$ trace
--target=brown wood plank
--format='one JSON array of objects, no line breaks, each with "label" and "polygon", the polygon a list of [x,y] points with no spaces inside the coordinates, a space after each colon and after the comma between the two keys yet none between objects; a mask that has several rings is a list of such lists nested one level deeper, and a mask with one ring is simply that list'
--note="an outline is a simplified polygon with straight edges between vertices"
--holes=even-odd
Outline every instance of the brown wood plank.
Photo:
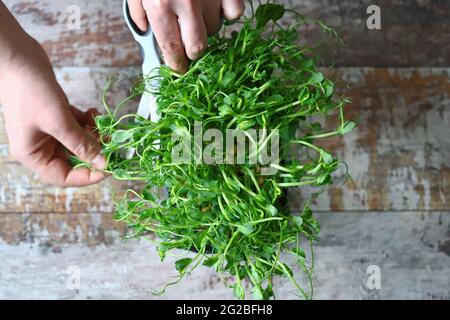
[{"label": "brown wood plank", "polygon": [[[433,0],[429,1],[413,0],[400,0],[396,1],[384,0],[376,1],[381,9],[382,29],[370,31],[366,28],[367,8],[374,3],[369,0],[358,1],[344,0],[306,0],[302,1],[282,0],[286,4],[297,9],[308,18],[316,18],[335,28],[345,42],[345,46],[338,46],[332,41],[327,44],[323,51],[326,64],[334,63],[338,66],[450,66],[450,5],[449,1]],[[139,53],[122,19],[121,0],[99,0],[95,1],[83,0],[75,1],[81,12],[81,27],[77,30],[70,30],[67,26],[69,14],[66,9],[75,2],[70,0],[48,1],[32,1],[8,0],[4,1],[28,32],[41,41],[55,66],[130,66],[139,64]],[[319,37],[317,27],[311,27],[302,31],[302,38],[316,41]]]},{"label": "brown wood plank", "polygon": [[106,245],[116,242],[126,233],[126,225],[122,223],[116,222],[112,219],[112,215],[107,215],[99,213],[89,214],[80,213],[78,214],[60,214],[56,213],[52,214],[41,213],[37,214],[19,213],[0,213],[0,240],[4,243],[11,245],[16,245],[22,243],[26,243],[37,244],[41,247],[47,247],[55,252],[59,245],[70,244],[82,244],[87,246]]},{"label": "brown wood plank", "polygon": [[[104,216],[84,216],[83,220],[67,221],[70,217],[79,219],[80,215],[61,215],[57,218],[52,215],[14,217],[7,221],[4,214],[0,217],[0,298],[5,299],[222,299],[232,299],[232,291],[223,285],[218,275],[211,268],[201,267],[177,285],[169,287],[166,294],[160,297],[151,294],[151,290],[160,289],[177,275],[173,264],[179,257],[170,257],[161,262],[154,245],[148,241],[122,241],[115,237],[116,229],[105,222],[99,223],[97,219]],[[450,267],[449,263],[450,247],[450,212],[378,212],[358,213],[316,214],[322,226],[321,240],[315,250],[315,299],[449,299]],[[278,299],[296,299],[295,292],[287,279],[278,278],[273,282]],[[366,269],[370,266],[379,266],[381,278],[381,290],[370,290],[367,286],[368,274]],[[78,266],[81,274],[81,290],[71,290],[67,286],[68,266]],[[22,233],[21,239],[10,242],[2,240],[6,222],[16,233]],[[111,229],[116,241],[106,240]],[[300,274],[293,261],[289,265],[293,267],[296,274]],[[105,238],[102,234],[97,228],[104,230]]]},{"label": "brown wood plank", "polygon": [[[283,2],[288,2],[309,18],[319,19],[336,30],[344,42],[342,46],[334,47],[328,43],[323,50],[326,63],[330,63],[339,66],[375,66],[379,67],[394,66],[450,66],[450,2],[438,0],[423,1],[419,0],[380,0],[376,1],[366,0],[355,1],[349,0],[317,0],[302,1],[290,0]],[[368,7],[375,4],[381,8],[381,30],[367,30],[367,20],[369,16],[366,12]],[[316,28],[312,28],[304,33],[305,38],[311,40],[317,39],[318,34]]]},{"label": "brown wood plank", "polygon": [[[50,56],[52,63],[56,66],[120,66],[137,65],[139,61],[139,52],[126,26],[122,16],[122,0],[107,0],[95,1],[83,0],[74,2],[70,0],[46,1],[36,1],[30,0],[26,1],[8,0],[4,2],[26,30],[41,43]],[[68,25],[70,13],[67,8],[74,5],[80,8],[81,22],[79,29],[69,29]]]},{"label": "brown wood plank", "polygon": [[[354,101],[348,110],[349,116],[359,123],[358,129],[344,139],[323,140],[324,145],[338,153],[349,165],[355,184],[348,184],[342,189],[331,189],[319,198],[315,209],[328,211],[365,210],[444,210],[450,208],[450,172],[448,159],[450,159],[450,90],[449,69],[441,68],[398,69],[368,68],[338,68],[334,76],[338,81],[347,83],[352,87],[345,92]],[[111,189],[122,190],[125,185],[111,181],[87,188],[64,190],[41,183],[36,177],[8,158],[5,132],[0,128],[0,191],[0,212],[107,212],[112,210]],[[70,99],[85,108],[99,104],[100,92],[109,74],[122,73],[117,69],[62,68],[56,71]],[[115,103],[125,96],[131,82],[125,80],[117,86],[111,100]],[[291,191],[292,204],[298,208],[308,191]],[[131,74],[134,70],[126,68],[127,73]]]},{"label": "brown wood plank", "polygon": [[[343,139],[336,139],[322,142],[328,148],[337,152],[348,164],[355,183],[347,183],[343,189],[331,189],[317,200],[316,210],[437,210],[450,208],[450,139],[450,69],[405,69],[339,68],[334,76],[345,81],[352,87],[345,92],[353,102],[348,109],[348,117],[357,121],[360,125],[354,132]],[[298,206],[302,202],[299,196],[302,192],[292,192],[292,197]],[[303,190],[303,194],[310,193]]]}]

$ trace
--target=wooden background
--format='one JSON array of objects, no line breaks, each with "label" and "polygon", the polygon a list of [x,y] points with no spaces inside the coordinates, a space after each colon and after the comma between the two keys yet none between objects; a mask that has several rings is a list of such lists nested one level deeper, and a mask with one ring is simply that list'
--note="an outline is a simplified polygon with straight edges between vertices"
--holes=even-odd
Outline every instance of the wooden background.
[{"label": "wooden background", "polygon": [[[324,50],[325,66],[335,63],[333,76],[338,82],[350,84],[345,92],[353,102],[348,111],[349,116],[359,123],[358,129],[343,139],[328,141],[327,146],[348,162],[355,183],[331,189],[316,201],[315,205],[324,229],[324,240],[319,247],[319,260],[326,262],[318,265],[318,297],[326,298],[450,298],[450,289],[450,2],[441,0],[416,0],[376,1],[382,11],[382,30],[369,31],[366,27],[366,9],[374,1],[326,0],[284,0],[308,17],[317,18],[336,29],[345,42],[342,47],[330,42]],[[154,277],[162,272],[170,274],[171,264],[159,264],[151,246],[141,242],[123,243],[118,239],[126,230],[125,226],[112,221],[112,192],[125,186],[111,180],[92,187],[77,189],[62,189],[44,184],[34,175],[10,159],[0,106],[0,262],[0,297],[41,297],[46,294],[52,298],[148,298],[148,287],[159,284]],[[108,76],[114,75],[120,79],[110,97],[113,103],[126,96],[132,78],[138,71],[139,53],[123,21],[120,0],[35,0],[31,1],[5,0],[5,4],[28,32],[40,41],[49,55],[58,77],[72,104],[84,109],[100,106],[101,93]],[[228,297],[212,273],[205,272],[187,283],[184,291],[172,290],[168,297],[201,297],[207,287],[207,297]],[[63,278],[68,261],[87,267],[85,285],[81,291],[66,291]],[[369,264],[379,264],[385,275],[385,289],[378,292],[368,291],[363,285],[365,269]],[[67,8],[77,4],[81,13],[81,29],[71,30],[67,26],[69,14]],[[295,190],[292,197],[293,205],[298,204],[308,191]],[[303,31],[304,38],[312,40],[319,31],[312,27]],[[35,290],[23,290],[35,282]],[[138,273],[149,266],[149,274]],[[348,272],[358,275],[355,279]],[[123,264],[117,263],[125,257]]]}]

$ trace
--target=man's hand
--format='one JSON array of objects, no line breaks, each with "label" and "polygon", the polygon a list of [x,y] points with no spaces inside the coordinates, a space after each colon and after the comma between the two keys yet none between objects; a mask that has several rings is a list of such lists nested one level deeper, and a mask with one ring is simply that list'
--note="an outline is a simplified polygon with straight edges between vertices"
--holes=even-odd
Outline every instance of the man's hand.
[{"label": "man's hand", "polygon": [[[57,82],[48,58],[41,46],[34,40],[25,34],[0,2],[0,39],[0,99],[5,117],[5,122],[11,153],[17,160],[37,173],[44,181],[64,187],[81,186],[97,183],[105,177],[104,173],[91,171],[85,168],[81,169],[73,169],[69,163],[66,149],[100,170],[105,169],[106,162],[101,153],[101,148],[95,137],[89,130],[89,126],[93,126],[93,117],[97,112],[93,110],[84,113],[70,105],[65,94]],[[8,31],[2,34],[2,23],[9,24]],[[11,34],[11,28],[16,31],[13,38],[6,33]]]},{"label": "man's hand", "polygon": [[207,48],[207,36],[213,34],[220,28],[220,18],[222,13],[225,19],[231,20],[238,19],[243,13],[245,9],[245,4],[244,0],[128,0],[131,16],[136,25],[144,32],[148,29],[149,21],[155,35],[167,65],[177,72],[184,73],[188,70],[189,59],[196,61]]}]

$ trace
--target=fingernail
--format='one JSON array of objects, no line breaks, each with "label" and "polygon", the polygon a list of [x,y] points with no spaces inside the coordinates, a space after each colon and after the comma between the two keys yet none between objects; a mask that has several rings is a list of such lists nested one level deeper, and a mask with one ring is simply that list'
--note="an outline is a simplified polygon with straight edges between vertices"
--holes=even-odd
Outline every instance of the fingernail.
[{"label": "fingernail", "polygon": [[99,170],[103,170],[106,169],[107,165],[107,163],[105,157],[100,153],[93,159],[91,163],[95,169]]}]

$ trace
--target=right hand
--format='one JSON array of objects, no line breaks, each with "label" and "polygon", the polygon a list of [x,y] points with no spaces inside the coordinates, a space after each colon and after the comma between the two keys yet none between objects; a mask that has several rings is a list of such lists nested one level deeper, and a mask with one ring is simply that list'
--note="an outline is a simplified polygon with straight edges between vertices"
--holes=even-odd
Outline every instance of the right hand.
[{"label": "right hand", "polygon": [[207,47],[207,37],[217,32],[220,26],[221,13],[223,13],[224,18],[230,20],[238,19],[244,12],[245,8],[245,0],[128,0],[131,17],[141,31],[147,31],[150,22],[153,31],[160,47],[166,64],[176,72],[180,73],[184,73],[188,70],[189,60],[198,60]]}]

